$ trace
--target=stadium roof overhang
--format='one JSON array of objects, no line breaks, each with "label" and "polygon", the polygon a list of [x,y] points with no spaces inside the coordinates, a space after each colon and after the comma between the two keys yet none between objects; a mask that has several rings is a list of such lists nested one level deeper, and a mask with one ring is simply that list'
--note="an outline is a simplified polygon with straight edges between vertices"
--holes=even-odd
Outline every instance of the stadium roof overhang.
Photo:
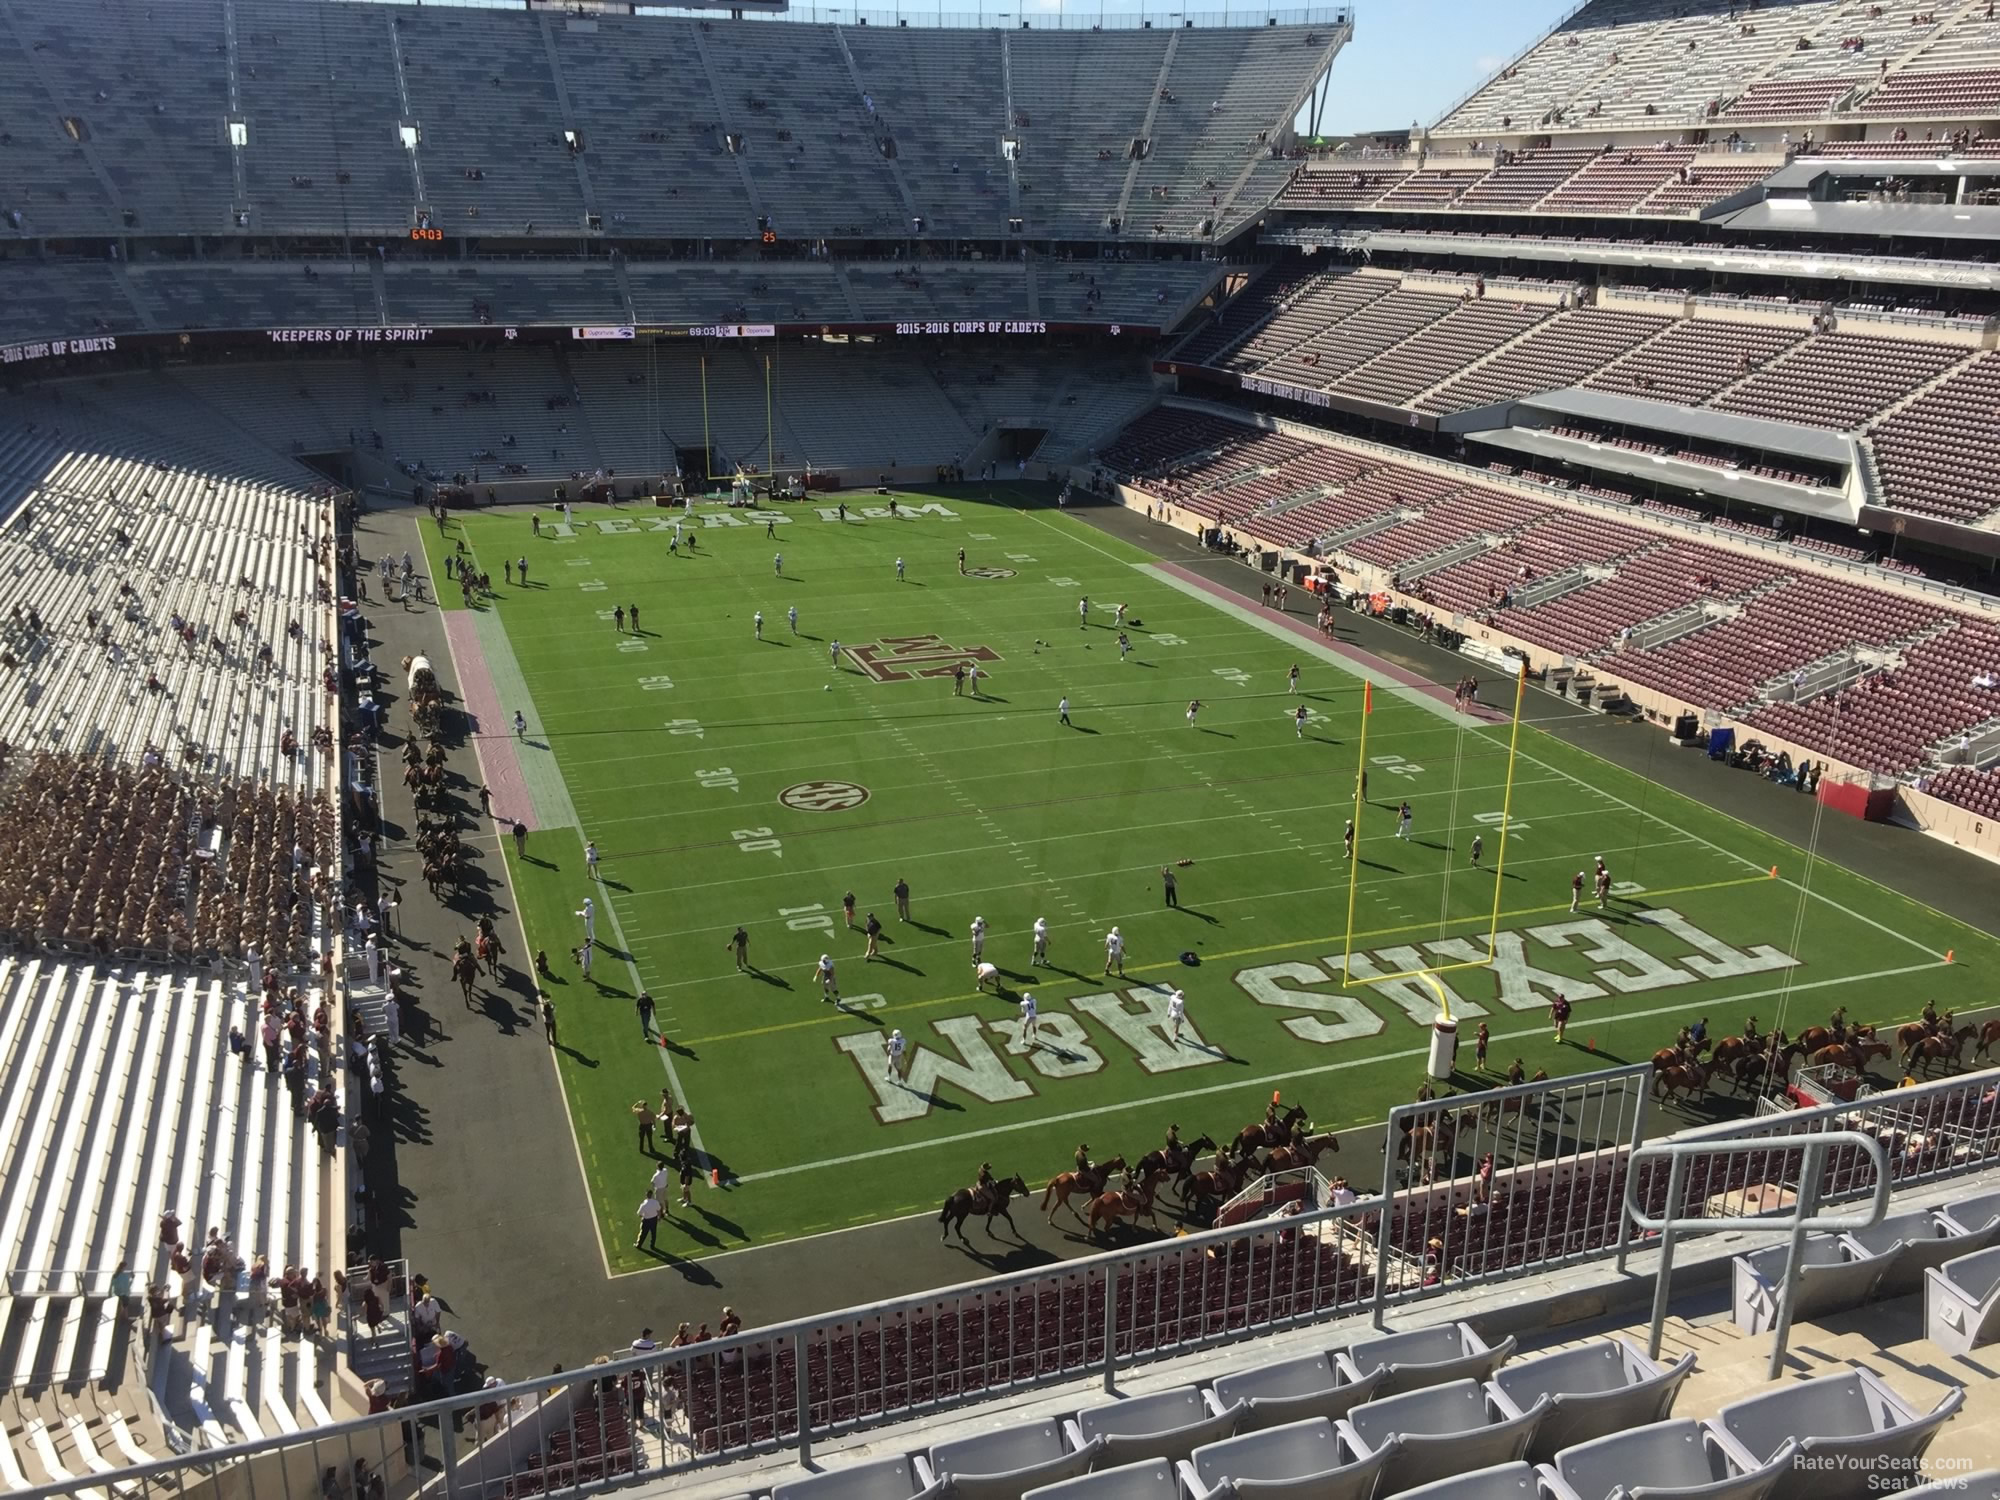
[{"label": "stadium roof overhang", "polygon": [[1527,398],[1512,404],[1527,414],[1538,413],[1553,417],[1570,417],[1610,425],[1635,427],[1829,464],[1848,465],[1856,460],[1855,440],[1828,429],[1582,388],[1566,388]]},{"label": "stadium roof overhang", "polygon": [[1927,179],[1970,177],[1985,178],[2000,177],[2000,159],[1947,157],[1925,158],[1846,156],[1831,155],[1795,159],[1766,177],[1760,185],[1769,190],[1806,190],[1825,179],[1856,178],[1874,179],[1893,178],[1921,181]]},{"label": "stadium roof overhang", "polygon": [[2000,266],[1961,260],[1929,260],[1903,256],[1871,256],[1713,244],[1682,246],[1665,243],[1633,243],[1550,238],[1526,232],[1515,234],[1294,225],[1264,233],[1263,242],[1348,251],[1390,251],[1496,260],[1530,260],[1556,264],[1600,265],[1770,275],[1807,279],[1976,290],[2000,290]]},{"label": "stadium roof overhang", "polygon": [[2000,206],[1869,201],[1827,202],[1798,197],[1780,197],[1747,206],[1713,221],[1744,232],[1782,231],[1859,236],[1952,239],[2000,239]]},{"label": "stadium roof overhang", "polygon": [[1735,499],[1795,514],[1808,514],[1849,524],[1855,523],[1859,501],[1851,483],[1842,488],[1795,484],[1708,462],[1623,448],[1614,443],[1563,435],[1549,429],[1572,422],[1742,450],[1829,467],[1849,477],[1860,460],[1855,439],[1820,428],[1572,387],[1462,412],[1443,419],[1440,430],[1461,432],[1468,440],[1540,458],[1674,486],[1713,498]]}]

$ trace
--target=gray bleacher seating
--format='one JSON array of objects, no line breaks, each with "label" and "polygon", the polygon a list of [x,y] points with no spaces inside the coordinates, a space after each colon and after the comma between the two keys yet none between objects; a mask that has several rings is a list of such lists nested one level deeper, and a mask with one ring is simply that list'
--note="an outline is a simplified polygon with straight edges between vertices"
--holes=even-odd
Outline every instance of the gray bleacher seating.
[{"label": "gray bleacher seating", "polygon": [[1986,1248],[1925,1271],[1925,1337],[1948,1353],[1962,1354],[2000,1339],[2000,1248]]},{"label": "gray bleacher seating", "polygon": [[1678,1500],[1764,1500],[1794,1458],[1791,1444],[1782,1445],[1768,1462],[1741,1468],[1704,1423],[1678,1418],[1609,1435],[1562,1450],[1541,1472],[1555,1500],[1607,1500],[1614,1495],[1629,1495],[1634,1500],[1670,1496]]},{"label": "gray bleacher seating", "polygon": [[1937,1211],[1944,1222],[1963,1235],[2000,1223],[2000,1191],[1974,1195],[1941,1206]]},{"label": "gray bleacher seating", "polygon": [[1807,1380],[1781,1384],[1723,1406],[1711,1428],[1737,1465],[1745,1471],[1771,1461],[1787,1443],[1797,1442],[1802,1462],[1784,1466],[1773,1494],[1776,1500],[1862,1500],[1877,1493],[1880,1473],[1908,1472],[1929,1448],[1940,1428],[1964,1405],[1965,1389],[1955,1386],[1927,1413],[1916,1410],[1869,1370],[1855,1368]]},{"label": "gray bleacher seating", "polygon": [[[1856,1306],[1868,1299],[1890,1263],[1885,1257],[1864,1253],[1852,1257],[1838,1234],[1807,1235],[1802,1247],[1792,1315],[1795,1321],[1805,1321]],[[1780,1291],[1790,1253],[1790,1245],[1782,1243],[1735,1256],[1732,1263],[1732,1311],[1735,1324],[1754,1334],[1774,1328],[1780,1313]]]},{"label": "gray bleacher seating", "polygon": [[1379,1493],[1390,1495],[1470,1470],[1523,1459],[1551,1403],[1545,1395],[1523,1414],[1504,1415],[1485,1386],[1468,1378],[1411,1390],[1358,1406],[1338,1425],[1356,1451],[1387,1456]]},{"label": "gray bleacher seating", "polygon": [[1388,1453],[1364,1454],[1327,1418],[1313,1418],[1203,1446],[1176,1467],[1190,1500],[1204,1500],[1226,1490],[1243,1497],[1256,1496],[1260,1500],[1371,1500]]},{"label": "gray bleacher seating", "polygon": [[1495,1345],[1489,1345],[1467,1324],[1458,1322],[1357,1342],[1340,1355],[1348,1380],[1357,1380],[1378,1369],[1386,1370],[1386,1376],[1376,1395],[1381,1397],[1436,1384],[1462,1380],[1484,1381],[1511,1355],[1516,1341],[1510,1336]]},{"label": "gray bleacher seating", "polygon": [[773,1485],[769,1500],[908,1500],[919,1492],[927,1493],[918,1482],[915,1461],[903,1455],[872,1462],[840,1467]]},{"label": "gray bleacher seating", "polygon": [[1876,1224],[1841,1236],[1850,1256],[1875,1255],[1887,1262],[1873,1295],[1884,1299],[1912,1294],[1924,1288],[1926,1270],[1983,1249],[2000,1237],[2000,1216],[1969,1233],[1961,1233],[1929,1208],[1888,1216]]},{"label": "gray bleacher seating", "polygon": [[1102,1469],[1027,1492],[1023,1500],[1102,1500],[1177,1500],[1178,1487],[1172,1463],[1165,1458],[1153,1458]]},{"label": "gray bleacher seating", "polygon": [[1029,1489],[1051,1484],[1089,1472],[1100,1456],[1102,1445],[1094,1440],[1075,1450],[1066,1446],[1058,1423],[1051,1420],[1021,1424],[939,1444],[915,1460],[924,1487],[945,1479],[957,1500],[1016,1500]]},{"label": "gray bleacher seating", "polygon": [[1189,1457],[1195,1448],[1233,1436],[1249,1408],[1240,1404],[1212,1411],[1197,1386],[1189,1385],[1081,1410],[1063,1426],[1072,1447],[1080,1450],[1093,1441],[1103,1442],[1102,1465],[1115,1465],[1156,1458],[1177,1461]]},{"label": "gray bleacher seating", "polygon": [[1472,1471],[1434,1482],[1402,1493],[1418,1500],[1540,1500],[1540,1487],[1536,1469],[1527,1462],[1512,1462]]},{"label": "gray bleacher seating", "polygon": [[1565,1448],[1666,1418],[1696,1359],[1691,1351],[1672,1364],[1661,1365],[1624,1339],[1607,1339],[1510,1363],[1495,1372],[1490,1382],[1497,1406],[1511,1414],[1523,1414],[1545,1395],[1551,1403],[1530,1450],[1531,1459],[1546,1461]]},{"label": "gray bleacher seating", "polygon": [[1277,1361],[1215,1380],[1211,1394],[1212,1409],[1218,1414],[1241,1403],[1247,1405],[1240,1425],[1246,1431],[1282,1425],[1315,1416],[1338,1420],[1353,1407],[1377,1396],[1388,1372],[1382,1367],[1358,1378],[1325,1353],[1318,1353]]}]

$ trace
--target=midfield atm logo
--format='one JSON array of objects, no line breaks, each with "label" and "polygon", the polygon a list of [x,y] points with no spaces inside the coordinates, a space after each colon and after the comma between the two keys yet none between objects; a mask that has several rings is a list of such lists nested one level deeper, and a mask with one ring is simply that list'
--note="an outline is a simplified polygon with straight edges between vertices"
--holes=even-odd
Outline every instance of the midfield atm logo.
[{"label": "midfield atm logo", "polygon": [[920,678],[948,678],[959,668],[1002,660],[999,653],[984,645],[952,646],[937,634],[885,638],[849,648],[848,654],[877,682],[902,682]]}]

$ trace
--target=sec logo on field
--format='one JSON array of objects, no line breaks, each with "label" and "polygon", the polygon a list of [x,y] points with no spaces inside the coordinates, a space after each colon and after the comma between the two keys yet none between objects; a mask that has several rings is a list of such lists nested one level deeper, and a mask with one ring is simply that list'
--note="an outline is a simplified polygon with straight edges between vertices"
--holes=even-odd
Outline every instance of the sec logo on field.
[{"label": "sec logo on field", "polygon": [[815,812],[827,812],[852,809],[864,803],[871,795],[866,788],[851,782],[836,780],[814,780],[793,785],[783,790],[776,799],[786,808]]}]

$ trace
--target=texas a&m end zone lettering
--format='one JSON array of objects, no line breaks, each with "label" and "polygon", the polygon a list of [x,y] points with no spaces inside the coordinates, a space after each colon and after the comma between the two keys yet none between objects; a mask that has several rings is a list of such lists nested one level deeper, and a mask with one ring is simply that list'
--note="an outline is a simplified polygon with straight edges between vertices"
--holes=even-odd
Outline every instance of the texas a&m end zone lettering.
[{"label": "texas a&m end zone lettering", "polygon": [[998,652],[984,645],[954,646],[935,634],[885,638],[848,648],[848,655],[877,682],[902,682],[920,678],[948,678],[959,668],[1002,660]]}]

